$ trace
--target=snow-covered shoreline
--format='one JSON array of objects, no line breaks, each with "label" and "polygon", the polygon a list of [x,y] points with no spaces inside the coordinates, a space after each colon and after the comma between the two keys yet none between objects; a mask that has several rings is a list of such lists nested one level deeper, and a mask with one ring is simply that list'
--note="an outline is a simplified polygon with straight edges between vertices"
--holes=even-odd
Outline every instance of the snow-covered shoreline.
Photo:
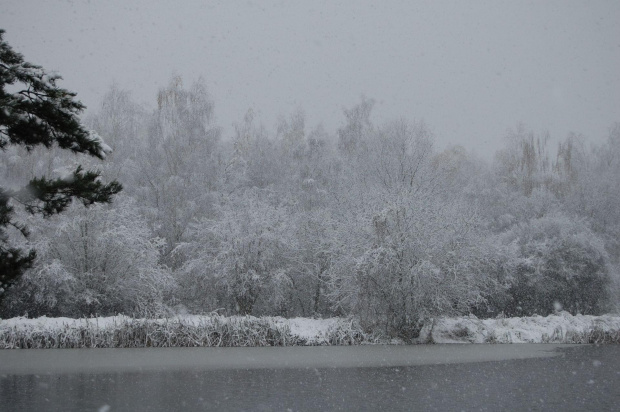
[{"label": "snow-covered shoreline", "polygon": [[[383,339],[363,332],[357,321],[346,318],[314,319],[309,318],[253,317],[236,317],[185,315],[162,319],[137,319],[121,315],[110,317],[73,319],[44,317],[32,319],[22,317],[0,320],[0,349],[25,348],[165,347],[226,346],[256,346],[343,345],[375,343],[402,343],[402,341]],[[415,343],[620,343],[620,315],[587,316],[561,313],[546,317],[538,316],[518,318],[480,319],[475,317],[439,318],[429,321],[422,329],[419,337]]]},{"label": "snow-covered shoreline", "polygon": [[253,346],[348,345],[374,341],[363,333],[355,320],[344,318],[321,319],[239,316],[228,317],[216,315],[185,315],[156,319],[141,319],[118,315],[119,316],[74,319],[70,318],[53,318],[43,317],[31,319],[22,317],[0,320],[0,349],[25,348],[111,348],[164,347]]},{"label": "snow-covered shoreline", "polygon": [[574,316],[565,311],[544,317],[540,316],[490,319],[479,319],[473,316],[457,318],[440,318],[427,323],[422,330],[419,338],[419,342],[448,343],[612,343],[620,343],[620,315],[603,315],[599,316],[579,315]]}]

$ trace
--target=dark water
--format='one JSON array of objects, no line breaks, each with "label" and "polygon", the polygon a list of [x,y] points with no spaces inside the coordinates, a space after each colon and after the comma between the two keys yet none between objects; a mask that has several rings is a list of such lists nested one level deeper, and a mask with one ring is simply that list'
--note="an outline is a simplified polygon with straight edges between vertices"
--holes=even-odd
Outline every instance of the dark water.
[{"label": "dark water", "polygon": [[54,410],[158,410],[442,410],[616,410],[620,410],[620,346],[463,345],[434,345],[424,347],[266,348],[215,349],[211,348],[154,350],[148,349],[118,350],[0,351],[0,411]]}]

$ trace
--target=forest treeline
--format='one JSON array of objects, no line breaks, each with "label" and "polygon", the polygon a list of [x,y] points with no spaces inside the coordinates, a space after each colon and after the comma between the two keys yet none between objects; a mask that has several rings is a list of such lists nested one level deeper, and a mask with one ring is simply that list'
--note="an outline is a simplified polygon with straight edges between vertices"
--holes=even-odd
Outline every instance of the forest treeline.
[{"label": "forest treeline", "polygon": [[[146,109],[132,101],[130,93],[112,85],[98,110],[83,121],[115,150],[103,163],[55,148],[28,151],[16,145],[0,153],[0,177],[16,187],[34,176],[61,176],[77,164],[102,171],[103,179],[120,181],[124,188],[111,205],[73,206],[64,214],[45,219],[22,212],[20,219],[32,229],[28,243],[37,250],[37,261],[5,294],[1,316],[82,316],[118,314],[156,316],[179,312],[295,316],[357,316],[364,327],[403,337],[415,336],[423,320],[436,316],[472,313],[480,317],[545,315],[561,309],[574,313],[595,314],[617,310],[620,286],[620,124],[612,125],[607,141],[595,147],[578,135],[568,135],[558,145],[521,125],[506,133],[504,146],[491,162],[481,160],[460,146],[436,151],[430,129],[422,122],[401,119],[381,124],[372,123],[373,100],[363,98],[356,106],[344,110],[341,127],[333,134],[319,127],[308,128],[301,110],[281,119],[274,131],[262,127],[250,110],[225,137],[214,120],[214,104],[203,81],[187,86],[177,77],[157,95],[156,109]],[[27,242],[15,234],[15,242]]]}]

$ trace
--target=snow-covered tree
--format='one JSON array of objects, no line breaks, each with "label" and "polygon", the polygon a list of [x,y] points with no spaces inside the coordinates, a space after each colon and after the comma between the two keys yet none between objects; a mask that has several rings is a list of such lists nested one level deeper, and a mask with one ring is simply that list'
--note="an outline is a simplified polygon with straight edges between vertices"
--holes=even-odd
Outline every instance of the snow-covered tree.
[{"label": "snow-covered tree", "polygon": [[163,252],[164,262],[173,267],[178,267],[183,263],[174,259],[171,253],[178,244],[184,240],[189,223],[195,218],[210,213],[212,203],[211,196],[218,184],[219,161],[215,153],[220,134],[219,128],[213,126],[213,103],[202,81],[198,81],[188,88],[184,88],[181,78],[175,77],[166,88],[160,90],[157,101],[158,105],[151,122],[144,152],[137,160],[138,172],[136,196],[150,224],[157,235],[165,239],[166,247]]},{"label": "snow-covered tree", "polygon": [[89,115],[85,120],[86,124],[101,135],[106,137],[106,141],[114,150],[107,158],[104,166],[106,176],[111,176],[124,182],[126,187],[127,193],[134,194],[138,186],[139,168],[140,160],[145,152],[149,149],[146,139],[148,118],[148,111],[133,101],[129,91],[120,89],[117,84],[112,84],[103,97],[98,111]]},{"label": "snow-covered tree", "polygon": [[415,336],[423,320],[433,316],[463,313],[482,303],[493,283],[485,272],[487,256],[479,247],[484,234],[476,208],[465,201],[461,192],[453,182],[454,163],[435,155],[432,149],[432,136],[423,124],[398,121],[377,128],[375,133],[367,135],[364,147],[358,151],[359,157],[348,196],[340,206],[345,212],[336,213],[340,249],[330,269],[331,291],[334,303],[361,317],[363,324],[371,328],[380,328],[386,333],[409,337]]},{"label": "snow-covered tree", "polygon": [[[76,94],[56,86],[60,76],[48,73],[41,67],[28,63],[3,40],[4,31],[0,29],[0,150],[4,151],[9,146],[18,145],[30,150],[39,146],[49,148],[55,146],[77,153],[82,153],[102,159],[111,150],[96,133],[86,130],[79,121],[78,115],[85,107],[75,99]],[[14,206],[16,202],[24,205],[28,212],[49,216],[64,211],[75,197],[85,205],[108,201],[123,188],[116,180],[108,184],[101,183],[99,171],[86,171],[79,166],[60,178],[35,177],[23,188],[19,190],[0,187],[0,295],[20,277],[24,270],[33,265],[36,254],[34,250],[26,251],[11,245],[9,238],[13,229],[27,237],[28,231],[24,225],[14,219]]]},{"label": "snow-covered tree", "polygon": [[296,248],[286,208],[269,198],[269,194],[258,190],[249,190],[224,202],[218,208],[217,219],[202,220],[193,225],[191,229],[192,241],[182,247],[190,258],[182,269],[186,277],[190,278],[195,287],[200,288],[205,294],[209,293],[206,288],[214,285],[222,291],[224,298],[220,303],[238,313],[251,315],[258,305],[269,313],[277,312],[287,295],[287,289],[291,287],[291,262]]},{"label": "snow-covered tree", "polygon": [[163,246],[163,241],[151,234],[144,217],[139,214],[135,200],[119,198],[113,207],[94,206],[87,209],[80,206],[72,207],[67,213],[46,222],[46,228],[38,237],[36,244],[40,256],[33,268],[27,271],[9,298],[8,310],[14,314],[78,316],[126,314],[154,315],[163,313],[174,289],[175,284],[169,270],[158,264],[159,249]]},{"label": "snow-covered tree", "polygon": [[362,147],[366,138],[367,134],[371,132],[373,128],[370,118],[375,101],[362,96],[361,102],[350,109],[344,109],[344,113],[346,120],[346,124],[338,130],[338,149],[346,156],[350,156],[354,155],[356,151]]},{"label": "snow-covered tree", "polygon": [[290,313],[305,316],[324,316],[334,314],[329,297],[331,292],[328,273],[339,252],[336,226],[328,207],[322,207],[311,210],[302,210],[297,212],[293,218],[297,249],[295,252],[291,274],[292,284],[291,308]]},{"label": "snow-covered tree", "polygon": [[353,240],[354,249],[342,254],[332,268],[330,275],[335,299],[361,318],[364,324],[370,327],[379,327],[389,334],[396,334],[407,337],[415,336],[422,321],[434,316],[462,314],[483,303],[485,294],[492,288],[493,282],[486,273],[489,263],[482,245],[484,240],[478,217],[465,203],[457,201],[448,206],[427,200],[403,197],[392,202],[383,209],[365,217],[366,224],[362,232],[355,236],[349,227],[349,238]]}]

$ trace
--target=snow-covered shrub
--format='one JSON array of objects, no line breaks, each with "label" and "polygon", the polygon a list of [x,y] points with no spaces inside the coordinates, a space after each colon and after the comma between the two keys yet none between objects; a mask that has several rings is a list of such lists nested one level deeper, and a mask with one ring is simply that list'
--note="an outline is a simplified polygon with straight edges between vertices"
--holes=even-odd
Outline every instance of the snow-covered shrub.
[{"label": "snow-covered shrub", "polygon": [[[287,289],[292,286],[290,274],[291,261],[295,243],[292,229],[289,225],[284,207],[275,206],[263,197],[259,191],[248,190],[246,193],[224,202],[218,209],[218,218],[214,220],[202,220],[193,225],[190,231],[191,241],[181,247],[183,253],[190,257],[180,272],[181,282],[193,282],[204,291],[208,285],[215,286],[219,304],[240,314],[252,314],[258,304],[262,307],[262,311],[273,314],[278,312],[278,307],[285,297]],[[201,310],[215,310],[212,306]]]},{"label": "snow-covered shrub", "polygon": [[567,312],[563,311],[556,314],[544,317],[540,316],[490,319],[479,319],[474,316],[455,318],[436,318],[426,324],[423,329],[417,342],[422,343],[566,343],[576,344],[602,343],[620,343],[620,317],[608,315],[598,316],[583,315],[573,316]]},{"label": "snow-covered shrub", "polygon": [[176,286],[168,270],[157,263],[162,241],[152,236],[143,217],[136,211],[135,202],[120,198],[113,206],[72,207],[67,213],[48,222],[48,232],[40,234],[36,242],[38,257],[36,265],[26,273],[9,298],[8,309],[9,313],[40,315],[87,316],[97,314],[113,314],[120,313],[133,314],[160,313],[165,310],[165,303]]},{"label": "snow-covered shrub", "polygon": [[515,246],[516,255],[512,263],[513,272],[508,291],[511,298],[504,310],[507,315],[518,316],[538,314],[547,315],[558,309],[563,309],[574,314],[601,314],[606,308],[610,280],[609,261],[603,240],[590,229],[585,221],[559,213],[555,213],[515,226],[503,236],[506,247]]},{"label": "snow-covered shrub", "polygon": [[463,204],[444,205],[420,202],[409,197],[373,216],[369,223],[372,229],[368,231],[367,243],[357,245],[359,249],[350,251],[350,257],[344,252],[331,269],[330,277],[335,301],[349,309],[354,316],[359,316],[365,328],[409,339],[417,336],[424,320],[436,316],[456,315],[466,313],[483,301],[483,297],[494,283],[487,275],[485,269],[488,265],[485,252],[481,249],[482,235],[474,213]]}]

